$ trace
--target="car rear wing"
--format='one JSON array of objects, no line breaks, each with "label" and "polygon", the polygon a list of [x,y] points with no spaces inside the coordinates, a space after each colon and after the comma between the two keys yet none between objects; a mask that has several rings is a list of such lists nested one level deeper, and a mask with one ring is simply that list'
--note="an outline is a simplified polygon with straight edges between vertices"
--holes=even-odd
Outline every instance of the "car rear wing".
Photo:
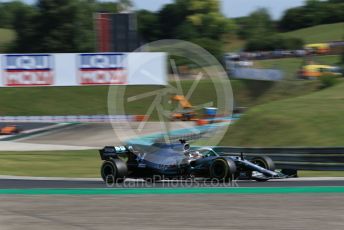
[{"label": "car rear wing", "polygon": [[100,156],[102,160],[108,160],[109,158],[113,158],[119,156],[119,155],[123,155],[128,154],[132,152],[130,146],[105,146],[103,149],[99,150]]}]

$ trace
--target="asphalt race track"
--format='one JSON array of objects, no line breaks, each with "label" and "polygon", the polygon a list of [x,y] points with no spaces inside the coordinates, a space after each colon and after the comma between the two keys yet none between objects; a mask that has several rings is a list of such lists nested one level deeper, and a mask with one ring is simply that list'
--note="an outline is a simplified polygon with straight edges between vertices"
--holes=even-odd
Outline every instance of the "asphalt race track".
[{"label": "asphalt race track", "polygon": [[[180,189],[185,181],[168,181],[155,183],[153,189],[141,189],[144,185],[143,181],[128,180],[127,186],[134,189],[123,189],[126,183],[113,189],[101,189],[106,187],[102,181],[95,179],[9,179],[2,178],[0,182],[0,230],[7,230],[25,229],[30,230],[75,230],[111,230],[116,229],[129,230],[133,229],[152,230],[174,230],[227,229],[244,230],[248,229],[261,230],[295,230],[304,229],[321,230],[325,229],[338,230],[344,229],[343,203],[344,199],[343,192],[344,178],[300,178],[267,182],[239,181],[234,185],[240,188],[208,188],[213,186],[218,187],[222,186],[204,183],[205,188],[192,188]],[[164,189],[171,182],[175,187]],[[204,193],[196,193],[202,189]],[[92,190],[97,193],[87,193]],[[305,191],[305,187],[310,189]],[[286,192],[282,190],[291,190]],[[106,192],[115,192],[110,194]]]},{"label": "asphalt race track", "polygon": [[112,230],[116,229],[127,230],[137,229],[150,230],[197,230],[201,229],[242,230],[298,230],[302,229],[317,230],[329,229],[334,230],[344,230],[343,204],[344,198],[343,194],[315,194],[243,195],[192,195],[155,195],[143,196],[137,195],[103,196],[0,196],[0,230],[17,230],[21,229],[32,230]]},{"label": "asphalt race track", "polygon": [[[23,143],[44,144],[60,145],[79,146],[86,146],[100,148],[107,145],[118,145],[122,143],[115,132],[111,124],[112,123],[83,123],[50,132],[43,133],[42,135],[34,135],[18,141]],[[144,135],[163,132],[161,124],[158,122],[147,122],[143,130],[137,131],[137,129],[140,123],[132,122],[132,129],[135,131],[127,130],[127,126],[121,128],[121,124],[118,124],[116,129],[118,133],[121,133],[121,137],[125,139],[137,138],[137,135]],[[192,127],[193,123],[174,122],[171,128],[172,130],[177,129],[188,127]]]},{"label": "asphalt race track", "polygon": [[28,130],[40,128],[46,127],[55,124],[53,123],[41,123],[25,122],[0,122],[0,127],[3,127],[9,125],[15,125],[19,126],[23,131]]},{"label": "asphalt race track", "polygon": [[[187,181],[178,181],[168,180],[160,182],[145,182],[141,180],[128,180],[121,184],[111,185],[107,187],[120,188],[169,188],[208,187],[264,187],[299,187],[340,186],[344,186],[344,178],[321,179],[303,178],[296,178],[294,179],[272,180],[266,182],[246,181],[236,181],[229,183],[222,183],[214,181],[215,182],[200,180],[195,182]],[[46,188],[60,189],[61,188],[80,188],[85,189],[90,188],[106,188],[107,186],[103,181],[95,179],[90,180],[84,179],[65,179],[67,180],[57,179],[52,180],[44,179],[0,179],[0,189],[23,189]]]}]

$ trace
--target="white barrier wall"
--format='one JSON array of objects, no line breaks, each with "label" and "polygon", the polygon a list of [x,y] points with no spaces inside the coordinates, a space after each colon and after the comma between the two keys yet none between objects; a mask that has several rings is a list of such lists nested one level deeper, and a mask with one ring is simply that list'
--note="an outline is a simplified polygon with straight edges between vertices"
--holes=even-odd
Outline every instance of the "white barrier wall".
[{"label": "white barrier wall", "polygon": [[0,87],[23,87],[46,86],[75,86],[98,85],[167,85],[167,55],[164,53],[146,53],[99,53],[57,54],[0,54]]},{"label": "white barrier wall", "polygon": [[113,122],[134,121],[138,121],[138,116],[141,116],[139,115],[68,115],[64,116],[0,116],[0,122],[20,123],[23,122],[45,123],[49,122],[50,123],[73,123],[73,122],[77,123],[81,122],[84,123],[88,122],[93,123],[102,123],[102,122],[106,123]]}]

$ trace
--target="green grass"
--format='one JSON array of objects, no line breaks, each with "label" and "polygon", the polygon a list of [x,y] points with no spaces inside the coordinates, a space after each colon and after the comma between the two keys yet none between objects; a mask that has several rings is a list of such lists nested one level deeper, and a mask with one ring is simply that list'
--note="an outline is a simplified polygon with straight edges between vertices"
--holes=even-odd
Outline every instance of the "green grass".
[{"label": "green grass", "polygon": [[43,87],[21,88],[2,88],[0,92],[0,115],[61,115],[72,114],[70,115],[79,114],[106,114],[107,110],[107,87],[98,86],[96,87]]},{"label": "green grass", "polygon": [[[306,63],[305,59],[301,58],[285,58],[281,59],[274,59],[268,60],[254,61],[255,66],[261,68],[276,68],[282,70],[285,75],[285,79],[290,80],[295,78],[298,70]],[[311,60],[316,63],[320,64],[329,65],[336,65],[340,63],[341,57],[340,55],[328,55],[326,56],[317,56],[312,58]]]},{"label": "green grass", "polygon": [[[50,87],[10,88],[2,88],[0,92],[0,116],[7,115],[79,115],[108,114],[107,106],[108,86],[86,86],[84,87]],[[247,80],[232,80],[231,83],[235,99],[240,106],[250,106],[264,103],[268,101],[288,98],[297,95],[303,95],[309,92],[316,90],[318,83],[314,81],[274,82]],[[154,96],[132,102],[128,102],[126,98],[160,89],[162,88],[158,86],[129,86],[125,89],[124,98],[125,110],[126,114],[145,114],[149,106],[154,100]],[[201,80],[190,100],[193,105],[199,105],[211,101],[216,101],[215,89],[210,80]],[[181,82],[185,95],[193,82],[190,80],[186,80]],[[113,86],[114,91],[123,90],[123,86]],[[113,103],[121,103],[120,96]],[[157,115],[153,115],[154,120]]]},{"label": "green grass", "polygon": [[6,50],[10,44],[10,43],[14,41],[15,37],[15,33],[14,31],[10,29],[6,29],[0,28],[0,52],[2,52],[6,51]]},{"label": "green grass", "polygon": [[344,32],[344,22],[340,23],[328,24],[301,29],[281,34],[288,37],[291,37],[300,38],[304,40],[306,44],[311,43],[318,43],[323,42],[334,41],[343,40]]},{"label": "green grass", "polygon": [[0,152],[0,175],[27,176],[58,177],[99,177],[99,173],[101,161],[97,150],[83,150],[81,151],[50,151],[28,152]]},{"label": "green grass", "polygon": [[250,107],[278,100],[304,95],[313,92],[317,91],[319,87],[319,81],[283,81],[275,82],[267,81],[245,80],[238,80],[236,81],[231,81],[232,83],[234,97],[236,101],[241,106],[245,106]]},{"label": "green grass", "polygon": [[342,122],[344,115],[344,83],[341,81],[339,85],[306,95],[268,103],[254,107],[236,123],[231,127],[220,145],[255,146],[344,146],[344,123]]},{"label": "green grass", "polygon": [[301,177],[344,177],[344,171],[298,171],[298,176]]},{"label": "green grass", "polygon": [[[14,88],[3,88],[0,92],[0,115],[53,115],[104,114],[108,114],[107,104],[108,94],[108,86],[90,86],[88,87],[60,87]],[[145,114],[149,106],[155,98],[154,96],[128,103],[127,98],[160,89],[162,88],[158,86],[129,86],[125,88],[122,86],[112,86],[112,90],[117,91],[124,90],[124,96],[123,101],[121,101],[122,97],[118,97],[114,99],[113,103],[121,103],[125,104],[126,114]],[[206,80],[200,82],[194,94],[191,98],[191,102],[195,105],[201,104],[205,102],[212,101],[215,97],[215,90],[210,81]],[[192,81],[183,81],[182,86],[186,93],[192,84]]]}]

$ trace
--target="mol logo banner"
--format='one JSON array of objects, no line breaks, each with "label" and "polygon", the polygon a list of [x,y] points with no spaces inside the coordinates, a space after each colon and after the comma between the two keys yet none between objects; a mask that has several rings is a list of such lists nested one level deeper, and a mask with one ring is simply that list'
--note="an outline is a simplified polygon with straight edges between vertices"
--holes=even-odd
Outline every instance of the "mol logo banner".
[{"label": "mol logo banner", "polygon": [[53,58],[54,56],[47,54],[22,54],[18,55],[3,55],[3,84],[6,86],[48,86],[54,84]]},{"label": "mol logo banner", "polygon": [[106,85],[127,84],[127,68],[123,62],[126,56],[126,53],[111,53],[105,54],[99,53],[97,54],[79,54],[79,61],[78,59],[79,67],[79,84],[84,85]]},{"label": "mol logo banner", "polygon": [[27,87],[50,86],[82,86],[105,85],[166,85],[168,77],[167,58],[167,54],[158,52],[143,52],[121,53],[110,52],[112,53],[63,53],[41,54],[0,54],[0,87]]}]

